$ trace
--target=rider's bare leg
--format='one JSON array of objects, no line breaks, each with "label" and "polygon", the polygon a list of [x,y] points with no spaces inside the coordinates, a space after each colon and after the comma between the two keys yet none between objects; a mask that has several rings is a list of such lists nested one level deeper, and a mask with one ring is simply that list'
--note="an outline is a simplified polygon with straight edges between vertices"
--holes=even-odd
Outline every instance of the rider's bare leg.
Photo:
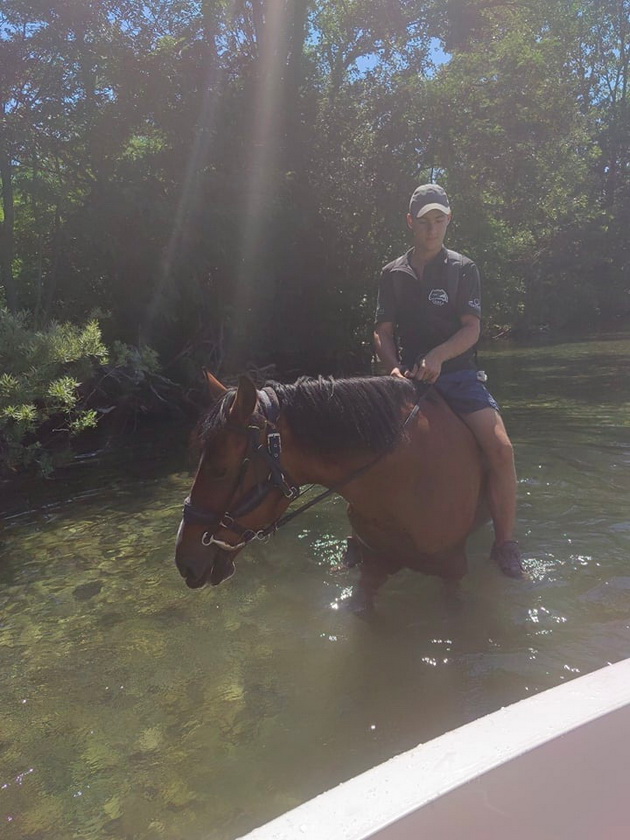
[{"label": "rider's bare leg", "polygon": [[475,436],[482,449],[487,460],[488,470],[488,498],[495,531],[495,543],[492,554],[504,573],[514,577],[522,577],[523,573],[518,546],[514,539],[516,515],[517,482],[513,448],[500,414],[492,408],[488,407],[461,417]]}]

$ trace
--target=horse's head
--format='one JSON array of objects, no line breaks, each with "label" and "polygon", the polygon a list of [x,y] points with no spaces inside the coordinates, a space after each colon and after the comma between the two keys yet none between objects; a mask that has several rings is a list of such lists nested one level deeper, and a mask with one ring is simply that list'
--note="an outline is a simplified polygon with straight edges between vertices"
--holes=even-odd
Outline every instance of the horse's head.
[{"label": "horse's head", "polygon": [[198,588],[209,582],[216,586],[234,573],[234,559],[240,550],[252,540],[272,533],[275,523],[299,491],[280,465],[281,441],[278,425],[279,408],[277,398],[272,390],[257,391],[249,378],[241,376],[237,389],[228,390],[211,375],[207,374],[208,383],[215,403],[198,430],[202,451],[194,482],[184,506],[184,514],[178,532],[175,559],[177,567],[190,588]]}]

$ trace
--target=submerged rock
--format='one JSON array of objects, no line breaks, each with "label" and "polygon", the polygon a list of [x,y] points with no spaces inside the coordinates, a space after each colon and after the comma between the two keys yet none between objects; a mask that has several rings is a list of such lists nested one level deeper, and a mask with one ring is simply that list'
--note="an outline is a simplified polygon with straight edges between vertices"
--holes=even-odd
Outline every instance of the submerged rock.
[{"label": "submerged rock", "polygon": [[88,583],[79,585],[73,589],[73,594],[74,598],[79,601],[86,601],[97,595],[101,592],[103,585],[101,581],[93,581]]}]

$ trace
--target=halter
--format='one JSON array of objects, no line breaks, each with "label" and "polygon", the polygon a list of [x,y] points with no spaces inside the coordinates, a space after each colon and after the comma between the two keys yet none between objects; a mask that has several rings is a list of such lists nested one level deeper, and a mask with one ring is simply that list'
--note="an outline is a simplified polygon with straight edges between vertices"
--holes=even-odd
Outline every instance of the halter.
[{"label": "halter", "polygon": [[[184,502],[183,523],[204,525],[208,529],[202,534],[201,543],[207,547],[213,545],[230,552],[239,550],[254,540],[264,540],[295,517],[334,493],[351,481],[368,471],[388,453],[383,452],[367,464],[354,471],[344,479],[290,513],[284,515],[262,529],[255,530],[244,527],[236,520],[257,508],[267,497],[272,490],[279,489],[288,500],[294,501],[304,494],[281,467],[280,460],[282,449],[281,435],[276,425],[280,412],[280,407],[277,395],[272,388],[267,387],[258,392],[264,421],[263,425],[250,424],[246,427],[233,426],[233,430],[246,434],[248,438],[248,446],[226,506],[226,511],[221,515],[196,508],[188,497]],[[261,458],[270,470],[266,480],[255,485],[243,498],[236,508],[230,512],[230,507],[244,479],[251,462],[256,457]],[[421,403],[432,386],[428,386],[423,392],[419,392],[420,383],[416,383],[419,397],[399,430],[399,436],[420,410]],[[241,541],[233,545],[217,539],[213,534],[221,527],[238,535]],[[264,440],[260,439],[260,432],[265,432]]]}]

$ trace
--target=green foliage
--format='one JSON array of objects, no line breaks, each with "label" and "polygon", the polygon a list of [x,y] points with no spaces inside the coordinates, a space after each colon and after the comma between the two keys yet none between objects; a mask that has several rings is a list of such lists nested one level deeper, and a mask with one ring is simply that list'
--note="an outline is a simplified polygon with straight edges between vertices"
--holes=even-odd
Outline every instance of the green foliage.
[{"label": "green foliage", "polygon": [[157,374],[159,370],[159,362],[158,355],[155,350],[147,346],[135,347],[127,345],[117,341],[113,343],[112,352],[112,364],[114,368],[119,367],[124,367],[134,371],[137,378],[142,378],[151,374]]},{"label": "green foliage", "polygon": [[[115,0],[85,5],[9,0],[0,16],[2,134],[0,138],[0,294],[12,309],[31,312],[34,333],[51,322],[83,325],[98,308],[105,342],[155,348],[164,368],[186,379],[204,363],[217,370],[274,362],[285,372],[366,369],[377,269],[406,246],[405,204],[416,183],[433,178],[445,182],[456,210],[448,244],[471,255],[483,270],[485,312],[491,322],[529,327],[545,321],[559,326],[593,316],[610,317],[630,312],[630,189],[628,77],[630,0],[530,0],[526,3],[489,3],[485,0],[369,0],[227,4],[222,0],[131,3]],[[83,383],[90,369],[76,360],[70,376]],[[143,355],[120,367],[138,374],[148,361]],[[432,59],[437,44],[449,51],[441,65]],[[47,399],[62,404],[69,392],[61,388]],[[59,360],[50,346],[50,382]],[[7,370],[23,373],[19,358]]]},{"label": "green foliage", "polygon": [[0,376],[0,474],[35,465],[45,473],[69,456],[68,442],[71,437],[96,425],[97,414],[81,406],[80,385],[92,377],[97,366],[107,361],[107,352],[101,340],[98,324],[92,321],[82,328],[67,324],[52,324],[45,330],[34,330],[25,315],[13,315],[0,308],[0,368],[3,372]]}]

